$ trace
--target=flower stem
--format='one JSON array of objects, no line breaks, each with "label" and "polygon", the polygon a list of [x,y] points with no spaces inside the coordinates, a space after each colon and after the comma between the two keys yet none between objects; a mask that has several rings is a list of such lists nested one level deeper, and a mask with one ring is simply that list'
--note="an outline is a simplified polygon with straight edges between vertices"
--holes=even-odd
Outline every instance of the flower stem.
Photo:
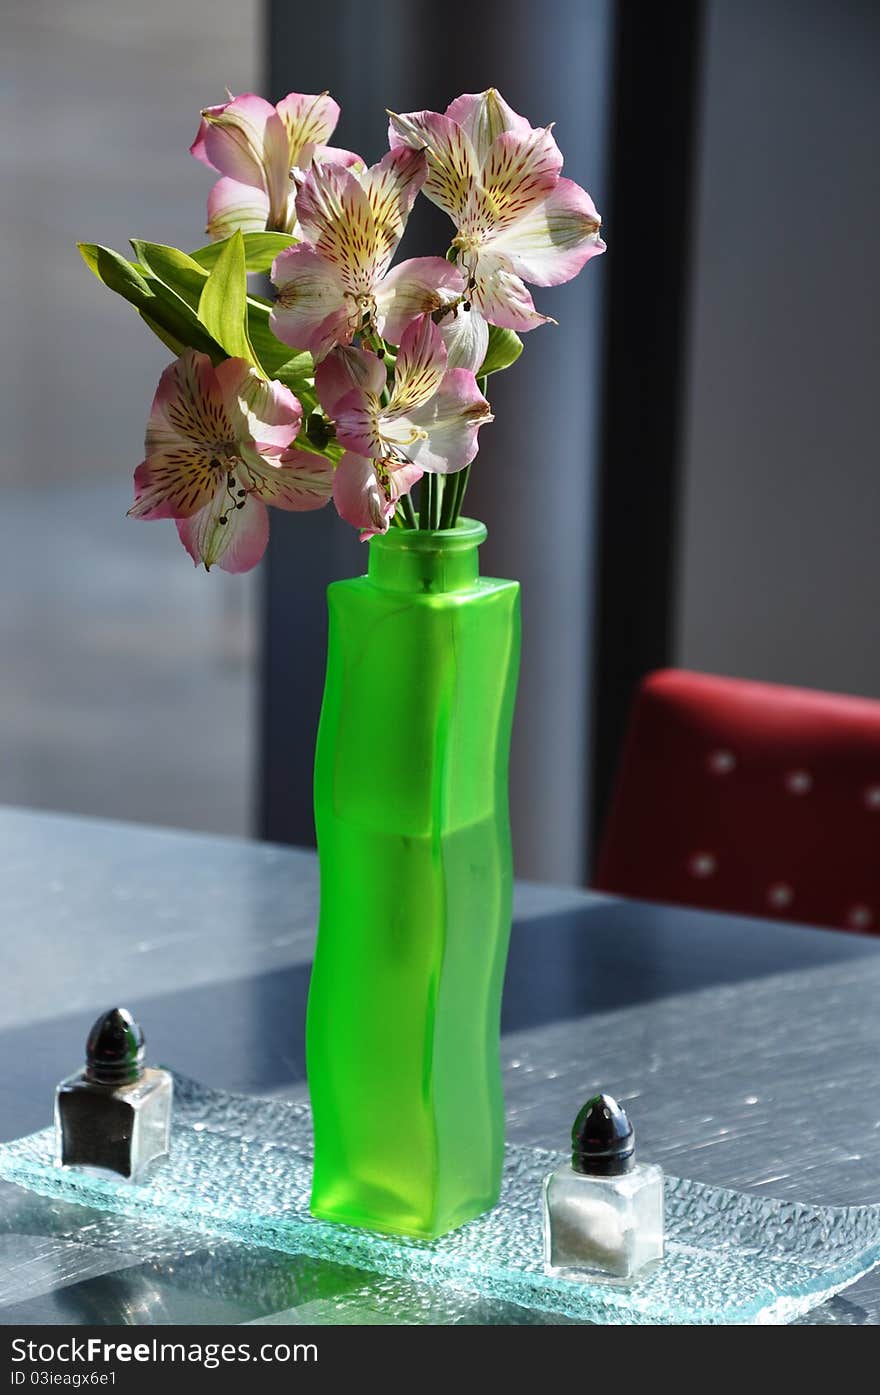
[{"label": "flower stem", "polygon": [[455,496],[449,526],[454,528],[460,516],[471,468],[469,464],[455,475]]},{"label": "flower stem", "polygon": [[434,475],[427,473],[423,476],[420,505],[420,516],[419,525],[421,530],[430,530],[432,525],[433,497],[433,487]]},{"label": "flower stem", "polygon": [[444,487],[442,507],[439,525],[441,529],[447,529],[454,526],[453,522],[458,490],[458,476],[454,474],[444,479]]},{"label": "flower stem", "polygon": [[417,529],[419,526],[410,494],[405,494],[399,501],[399,507],[405,521],[405,526],[411,529]]}]

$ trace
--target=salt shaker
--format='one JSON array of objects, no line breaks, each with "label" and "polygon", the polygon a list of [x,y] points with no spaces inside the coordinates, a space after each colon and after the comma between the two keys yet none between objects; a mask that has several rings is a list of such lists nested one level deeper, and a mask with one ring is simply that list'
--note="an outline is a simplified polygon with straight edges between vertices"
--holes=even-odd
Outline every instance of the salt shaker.
[{"label": "salt shaker", "polygon": [[572,1159],[544,1180],[544,1211],[545,1270],[574,1279],[628,1282],[661,1260],[664,1252],[663,1175],[660,1166],[635,1162],[634,1133],[625,1111],[610,1095],[598,1094],[586,1102],[572,1125]]}]

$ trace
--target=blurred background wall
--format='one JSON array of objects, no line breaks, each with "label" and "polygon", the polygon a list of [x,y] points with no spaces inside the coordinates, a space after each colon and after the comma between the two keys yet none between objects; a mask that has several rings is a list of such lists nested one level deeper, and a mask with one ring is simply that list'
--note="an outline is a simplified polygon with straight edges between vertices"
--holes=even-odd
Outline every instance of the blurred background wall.
[{"label": "blurred background wall", "polygon": [[[363,567],[363,548],[331,514],[276,519],[269,565],[253,578],[194,572],[171,527],[125,520],[153,388],[167,356],[130,311],[88,275],[73,246],[78,238],[124,247],[132,234],[192,247],[200,244],[210,175],[188,156],[199,107],[232,91],[334,90],[344,109],[338,140],[376,158],[385,146],[383,107],[444,106],[455,93],[495,84],[535,121],[555,119],[569,174],[590,189],[608,220],[609,253],[573,284],[535,297],[561,324],[532,334],[524,362],[492,386],[497,422],[487,431],[468,506],[490,524],[485,569],[524,581],[525,645],[512,774],[515,844],[520,874],[576,882],[588,876],[596,511],[609,307],[606,292],[616,247],[609,166],[615,24],[628,0],[488,0],[455,14],[435,0],[322,0],[15,0],[0,9],[3,119],[0,290],[0,557],[4,600],[0,610],[0,801],[306,842],[311,835],[310,766],[324,642],[323,582]],[[674,595],[668,662],[880,696],[876,635],[878,490],[872,388],[876,372],[878,9],[866,0],[706,0],[696,148],[694,237]],[[443,215],[424,207],[407,235],[404,254],[436,249],[449,233]],[[662,201],[645,221],[642,254],[665,276],[653,231],[683,214]],[[644,353],[636,323],[631,334],[633,360]],[[666,7],[671,32],[683,10]]]},{"label": "blurred background wall", "polygon": [[76,240],[101,241],[125,252],[132,234],[189,248],[202,244],[209,175],[188,153],[201,106],[258,83],[262,54],[262,6],[255,0],[4,0],[0,9],[0,81],[4,111],[0,149],[0,268],[0,564],[3,598],[0,608],[0,801],[230,832],[249,832],[253,805],[255,580],[194,571],[172,528],[145,525],[125,519],[151,398],[168,353],[130,309],[89,275],[76,250]]},{"label": "blurred background wall", "polygon": [[877,426],[880,314],[876,231],[880,223],[880,7],[871,0],[715,0],[708,6],[686,438],[677,661],[698,669],[880,697],[880,459]]}]

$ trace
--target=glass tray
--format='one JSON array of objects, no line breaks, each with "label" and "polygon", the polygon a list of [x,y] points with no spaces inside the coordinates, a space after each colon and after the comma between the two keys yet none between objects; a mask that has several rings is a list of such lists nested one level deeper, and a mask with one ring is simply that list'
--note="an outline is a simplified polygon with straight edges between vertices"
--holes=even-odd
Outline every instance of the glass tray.
[{"label": "glass tray", "polygon": [[54,1165],[51,1130],[0,1145],[0,1176],[38,1193],[146,1221],[174,1225],[291,1254],[321,1258],[393,1278],[417,1280],[584,1322],[673,1324],[788,1323],[827,1299],[880,1263],[880,1206],[820,1207],[753,1196],[672,1177],[666,1179],[668,1255],[660,1269],[626,1289],[547,1276],[543,1271],[540,1193],[543,1176],[560,1164],[560,1154],[519,1146],[508,1146],[501,1200],[493,1211],[435,1242],[404,1240],[313,1220],[308,1212],[312,1147],[311,1114],[307,1105],[225,1094],[176,1076],[172,1152],[139,1185]]}]

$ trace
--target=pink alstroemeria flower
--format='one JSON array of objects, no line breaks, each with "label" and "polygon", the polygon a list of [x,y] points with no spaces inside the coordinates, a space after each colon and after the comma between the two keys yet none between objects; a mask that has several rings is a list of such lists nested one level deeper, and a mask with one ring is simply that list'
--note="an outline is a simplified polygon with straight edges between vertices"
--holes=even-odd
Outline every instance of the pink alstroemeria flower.
[{"label": "pink alstroemeria flower", "polygon": [[290,94],[275,106],[258,95],[247,93],[203,110],[201,123],[190,153],[223,176],[209,193],[207,232],[214,241],[229,236],[239,228],[242,232],[272,230],[294,234],[296,230],[295,190],[290,169],[308,169],[314,160],[345,165],[363,164],[358,155],[325,144],[337,125],[340,107],[328,94]]},{"label": "pink alstroemeria flower", "polygon": [[439,330],[428,315],[410,325],[402,337],[388,403],[381,403],[387,384],[385,364],[376,355],[358,348],[337,348],[316,370],[316,388],[324,410],[335,422],[336,440],[347,449],[337,468],[332,490],[339,515],[361,530],[362,539],[387,530],[400,497],[409,492],[425,471],[444,474],[458,471],[471,462],[478,451],[478,427],[492,420],[489,404],[481,394],[472,371],[447,367],[447,352]]},{"label": "pink alstroemeria flower", "polygon": [[267,503],[288,510],[313,510],[325,504],[333,493],[333,464],[316,454],[291,448],[300,426],[302,409],[298,399],[282,383],[264,381],[244,359],[226,359],[215,368],[207,355],[188,349],[163,371],[154,399],[145,439],[145,459],[135,472],[135,500],[129,516],[146,519],[175,518],[180,538],[196,565],[216,565],[229,572],[246,572],[260,560],[269,539]]},{"label": "pink alstroemeria flower", "polygon": [[397,344],[409,324],[465,290],[461,271],[441,257],[412,258],[388,272],[416,196],[428,172],[424,151],[404,148],[389,152],[378,164],[361,172],[328,165],[314,165],[304,178],[295,205],[305,241],[278,254],[271,275],[279,294],[269,323],[277,337],[294,348],[311,352],[318,362],[335,346],[350,344],[355,334],[367,328]]},{"label": "pink alstroemeria flower", "polygon": [[494,89],[458,97],[443,114],[427,111],[390,115],[389,139],[392,148],[425,148],[428,156],[428,173],[423,192],[452,218],[458,228],[453,243],[467,276],[470,301],[491,323],[518,331],[530,330],[549,318],[538,313],[523,281],[546,287],[572,280],[588,259],[606,250],[599,234],[601,220],[588,193],[573,182],[560,176],[563,159],[549,128],[533,128],[507,105]]}]

